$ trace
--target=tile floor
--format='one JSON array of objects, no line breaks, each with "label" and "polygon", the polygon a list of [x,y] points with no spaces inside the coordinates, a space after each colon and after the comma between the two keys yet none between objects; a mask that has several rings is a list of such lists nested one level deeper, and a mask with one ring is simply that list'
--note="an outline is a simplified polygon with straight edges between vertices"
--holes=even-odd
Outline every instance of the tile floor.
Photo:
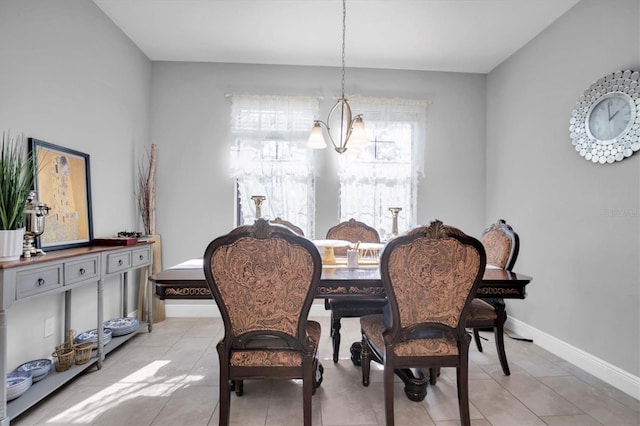
[{"label": "tile floor", "polygon": [[[218,360],[215,345],[222,334],[220,318],[171,318],[155,325],[152,333],[141,332],[126,344],[109,354],[101,371],[93,368],[13,421],[10,425],[124,425],[131,426],[154,425],[216,425],[218,421]],[[506,338],[506,345],[512,374],[508,377],[502,374],[495,352],[492,333],[481,333],[489,340],[484,342],[485,353],[478,352],[473,343],[470,353],[470,410],[473,425],[640,425],[640,403],[636,400],[533,344]],[[313,399],[313,425],[384,425],[382,372],[372,364],[371,386],[363,388],[359,369],[349,359],[349,344],[359,339],[358,319],[343,319],[341,358],[338,364],[332,362],[328,317],[314,318],[322,324],[321,359],[325,368],[324,381]],[[295,381],[247,381],[243,397],[232,396],[231,425],[302,425],[301,384]],[[427,396],[423,402],[411,402],[404,396],[402,382],[397,382],[395,394],[395,417],[397,425],[459,425],[454,369],[444,369],[436,386],[429,386]]]}]

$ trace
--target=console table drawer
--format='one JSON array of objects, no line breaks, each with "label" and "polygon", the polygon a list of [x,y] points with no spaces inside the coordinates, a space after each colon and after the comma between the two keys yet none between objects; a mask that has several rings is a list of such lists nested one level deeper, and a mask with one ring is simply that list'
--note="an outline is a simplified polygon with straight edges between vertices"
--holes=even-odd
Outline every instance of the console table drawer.
[{"label": "console table drawer", "polygon": [[51,266],[23,271],[16,273],[16,299],[20,299],[41,293],[46,292],[59,287],[63,286],[63,264],[59,264]]},{"label": "console table drawer", "polygon": [[132,259],[132,263],[133,267],[139,267],[144,265],[148,265],[150,262],[150,252],[149,247],[133,251]]},{"label": "console table drawer", "polygon": [[132,265],[132,254],[131,250],[126,252],[118,253],[112,253],[107,255],[107,268],[106,272],[109,274],[130,269]]},{"label": "console table drawer", "polygon": [[64,269],[65,285],[69,285],[90,280],[95,280],[99,279],[99,256],[93,256],[81,260],[65,263]]}]

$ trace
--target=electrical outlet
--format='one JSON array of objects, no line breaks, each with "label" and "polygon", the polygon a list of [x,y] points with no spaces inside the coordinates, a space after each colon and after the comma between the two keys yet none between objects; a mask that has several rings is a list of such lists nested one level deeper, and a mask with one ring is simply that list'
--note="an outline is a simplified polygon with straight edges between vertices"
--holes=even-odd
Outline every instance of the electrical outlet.
[{"label": "electrical outlet", "polygon": [[55,317],[51,317],[45,320],[44,329],[44,337],[46,337],[50,336],[54,334],[55,324]]}]

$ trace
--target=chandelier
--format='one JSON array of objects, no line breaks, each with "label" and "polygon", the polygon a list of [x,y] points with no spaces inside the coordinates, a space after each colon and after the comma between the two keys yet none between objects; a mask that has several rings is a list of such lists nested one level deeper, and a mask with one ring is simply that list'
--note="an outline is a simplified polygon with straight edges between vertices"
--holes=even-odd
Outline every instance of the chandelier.
[{"label": "chandelier", "polygon": [[[327,122],[315,120],[310,136],[307,142],[307,147],[314,149],[323,149],[327,147],[323,132],[323,126],[329,138],[336,151],[341,154],[347,150],[347,145],[353,149],[360,149],[369,141],[366,135],[364,127],[364,123],[361,115],[352,116],[351,108],[345,96],[345,45],[346,23],[346,0],[343,1],[342,50],[342,67],[341,96],[337,101],[330,111]],[[334,133],[332,137],[332,129],[334,129]]]}]

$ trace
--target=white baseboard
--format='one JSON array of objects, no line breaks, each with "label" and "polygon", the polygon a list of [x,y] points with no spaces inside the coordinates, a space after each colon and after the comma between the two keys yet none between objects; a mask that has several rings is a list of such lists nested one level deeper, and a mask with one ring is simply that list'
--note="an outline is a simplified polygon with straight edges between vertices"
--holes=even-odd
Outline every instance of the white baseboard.
[{"label": "white baseboard", "polygon": [[509,316],[504,326],[521,336],[533,339],[535,344],[564,359],[614,387],[628,394],[636,399],[640,399],[640,377],[636,376],[569,344],[523,322]]}]

